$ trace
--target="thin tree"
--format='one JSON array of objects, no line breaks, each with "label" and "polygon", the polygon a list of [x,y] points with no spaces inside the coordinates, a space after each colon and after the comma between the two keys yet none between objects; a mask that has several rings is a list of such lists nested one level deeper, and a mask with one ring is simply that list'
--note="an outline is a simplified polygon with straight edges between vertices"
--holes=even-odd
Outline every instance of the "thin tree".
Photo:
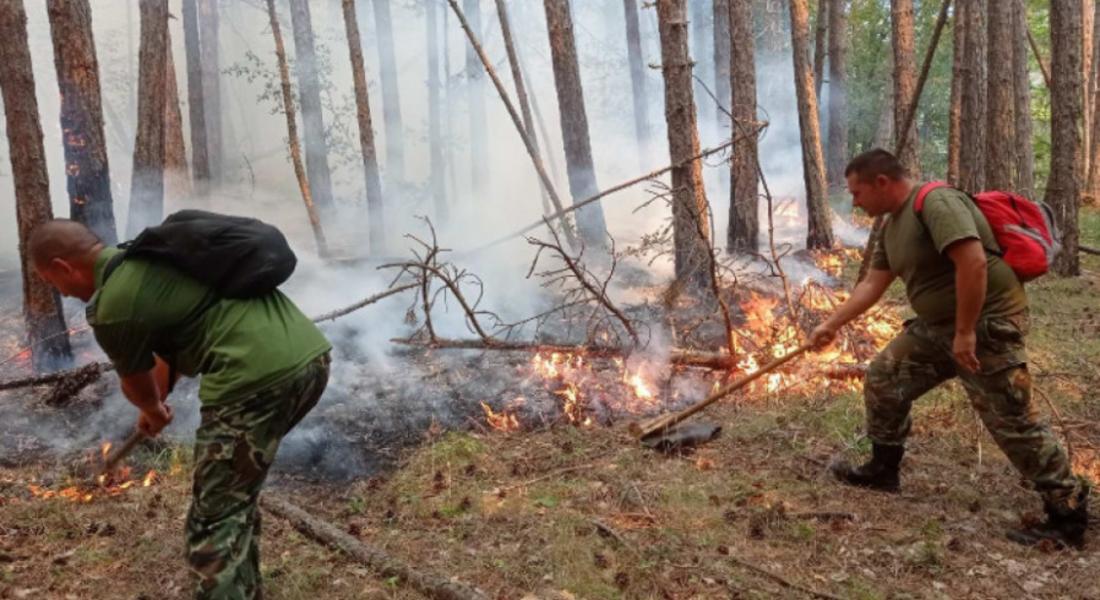
[{"label": "thin tree", "polygon": [[731,67],[731,112],[733,119],[733,137],[738,140],[731,149],[730,174],[731,182],[729,219],[727,235],[727,252],[734,253],[740,251],[755,252],[758,245],[759,229],[758,192],[759,186],[757,166],[758,144],[756,135],[743,135],[755,128],[757,99],[752,8],[752,0],[730,0]]},{"label": "thin tree", "polygon": [[829,45],[828,49],[829,63],[829,89],[828,122],[827,180],[830,186],[841,188],[845,185],[844,172],[848,156],[848,118],[846,68],[847,42],[847,19],[844,0],[818,0],[823,4],[831,4],[827,12],[829,23]]},{"label": "thin tree", "polygon": [[[468,83],[466,93],[469,109],[471,176],[471,184],[475,194],[484,191],[488,181],[488,165],[490,160],[488,145],[488,128],[485,99],[485,85],[482,66],[476,52],[471,46],[467,45],[465,57],[465,74]],[[462,8],[466,18],[475,32],[483,31],[481,17],[480,0],[464,0]]]},{"label": "thin tree", "polygon": [[[715,81],[715,94],[722,104],[726,104],[731,97],[731,59],[730,0],[713,0],[713,34]],[[716,118],[716,130],[720,133],[729,129],[731,124],[728,116],[724,110],[715,110]]]},{"label": "thin tree", "polygon": [[327,245],[318,209],[314,203],[308,178],[301,154],[302,154],[297,130],[295,105],[291,85],[285,47],[277,14],[273,0],[266,0],[270,26],[274,40],[280,79],[284,113],[286,117],[288,133],[288,142],[293,166],[303,200],[314,235],[319,255],[323,257],[328,255]]},{"label": "thin tree", "polygon": [[1015,187],[1014,169],[1016,160],[1015,143],[1006,143],[1006,140],[1015,140],[1013,66],[1012,54],[1015,46],[1005,41],[1012,40],[1014,3],[1010,1],[997,1],[988,4],[987,39],[997,41],[988,45],[987,60],[986,180],[985,187],[1008,190]]},{"label": "thin tree", "polygon": [[[545,9],[565,153],[571,194],[575,203],[597,193],[598,189],[591,149],[588,125],[577,57],[571,13],[570,0],[543,0]],[[577,209],[577,225],[582,240],[587,247],[599,250],[607,247],[606,226],[601,202],[596,202]]]},{"label": "thin tree", "polygon": [[438,0],[426,0],[425,9],[427,13],[426,42],[428,58],[428,79],[429,162],[430,185],[436,217],[439,221],[444,222],[450,217],[446,194],[446,177],[447,167],[444,155],[442,132],[442,85],[440,79],[439,9],[442,8],[446,15],[446,10]]},{"label": "thin tree", "polygon": [[144,0],[140,5],[139,83],[138,92],[138,127],[134,146],[131,193],[127,227],[128,237],[133,238],[144,228],[160,222],[163,217],[166,136],[165,131],[166,78],[168,35],[168,0]]},{"label": "thin tree", "polygon": [[[1091,134],[1089,138],[1087,179],[1083,198],[1086,203],[1093,204],[1100,200],[1100,2],[1096,2],[1094,8],[1093,22],[1092,69],[1092,80],[1090,89],[1086,89],[1086,94],[1092,97],[1092,107]],[[1084,51],[1088,52],[1090,48],[1086,46]]]},{"label": "thin tree", "polygon": [[792,50],[801,140],[803,170],[805,185],[808,222],[807,248],[831,248],[834,242],[827,198],[826,176],[821,141],[818,105],[814,88],[809,39],[809,12],[806,0],[790,0]]},{"label": "thin tree", "polygon": [[199,25],[201,76],[202,84],[206,144],[210,179],[218,183],[222,180],[224,168],[220,74],[219,31],[219,18],[217,10],[217,0],[199,0]]},{"label": "thin tree", "polygon": [[104,127],[98,65],[92,27],[89,0],[48,0],[47,4],[61,104],[60,116],[71,218],[85,224],[107,244],[117,243],[117,236]]},{"label": "thin tree", "polygon": [[[351,64],[356,102],[360,149],[363,162],[369,234],[368,241],[371,254],[379,255],[385,251],[386,245],[384,219],[384,202],[367,87],[365,68],[354,0],[342,0],[342,7]],[[440,164],[435,162],[433,153],[432,174],[433,180],[441,175],[435,171],[442,168]],[[429,89],[436,92],[435,102],[438,103],[438,80],[432,88],[430,70],[429,77]],[[434,16],[434,7],[428,2],[429,20]]]},{"label": "thin tree", "polygon": [[307,172],[313,201],[322,214],[333,208],[332,188],[321,103],[320,86],[310,11],[308,0],[290,0],[291,17],[295,48],[295,69],[299,85],[298,96],[302,113]]},{"label": "thin tree", "polygon": [[184,140],[182,112],[180,107],[178,86],[172,49],[171,36],[169,31],[166,47],[164,126],[165,130],[165,182],[166,198],[177,202],[190,196],[192,190],[186,155],[186,148]]},{"label": "thin tree", "polygon": [[376,27],[376,37],[378,46],[383,115],[385,128],[386,162],[388,181],[403,181],[405,177],[404,138],[402,113],[400,103],[399,82],[390,6],[390,0],[373,0],[373,5]]},{"label": "thin tree", "polygon": [[700,152],[700,146],[694,100],[692,94],[692,63],[689,51],[685,0],[658,0],[657,9],[665,93],[665,113],[671,162],[674,166],[671,175],[675,274],[677,282],[693,290],[710,289],[709,213],[702,173],[701,160],[689,160]]},{"label": "thin tree", "polygon": [[1079,238],[1078,216],[1080,199],[1080,155],[1082,151],[1082,140],[1079,132],[1083,93],[1082,84],[1082,8],[1079,2],[1056,2],[1051,2],[1050,19],[1052,83],[1051,92],[1051,166],[1046,188],[1045,201],[1054,209],[1062,236],[1063,251],[1055,258],[1054,271],[1063,276],[1076,276],[1080,274],[1078,250]]},{"label": "thin tree", "polygon": [[207,142],[207,132],[203,86],[203,70],[197,4],[197,0],[182,0],[181,10],[183,23],[188,87],[189,132],[191,145],[192,171],[195,191],[201,195],[206,193],[210,178],[210,165]]},{"label": "thin tree", "polygon": [[[711,77],[714,71],[708,68],[711,54],[708,50],[708,43],[713,40],[713,34],[708,34],[708,25],[713,12],[707,8],[708,0],[688,0],[688,16],[691,28],[689,38],[691,45],[690,55],[694,63],[694,76],[692,82],[695,87],[694,97],[701,99],[710,99],[706,89],[714,89]],[[715,110],[711,102],[700,102],[697,106],[697,114],[700,121],[704,123],[714,122],[711,113]]]},{"label": "thin tree", "polygon": [[987,30],[985,26],[986,0],[958,0],[959,6],[963,7],[961,14],[965,20],[965,34],[962,94],[962,109],[960,133],[959,170],[959,184],[961,189],[974,193],[985,189],[986,141],[986,52]]},{"label": "thin tree", "polygon": [[919,147],[917,139],[916,119],[912,119],[912,124],[907,131],[903,131],[909,108],[915,95],[917,73],[916,69],[913,0],[891,0],[891,15],[894,64],[894,98],[895,134],[902,150],[898,158],[910,173],[918,179],[921,175]]},{"label": "thin tree", "polygon": [[828,54],[827,45],[829,38],[829,30],[831,23],[829,15],[831,0],[817,0],[817,7],[813,61],[815,82],[815,92],[820,99],[822,86],[824,79],[824,68]]},{"label": "thin tree", "polygon": [[1027,9],[1026,0],[1013,0],[1013,29],[1012,33],[1013,47],[1013,80],[1016,151],[1016,190],[1027,197],[1032,197],[1035,192],[1034,172],[1033,133],[1030,94],[1030,78],[1027,33]]},{"label": "thin tree", "polygon": [[[1092,63],[1093,57],[1093,46],[1094,18],[1096,6],[1095,0],[1081,0],[1082,8],[1082,88],[1083,92],[1082,117],[1082,152],[1081,156],[1082,166],[1082,185],[1085,186],[1090,172],[1091,161],[1088,154],[1091,147],[1092,115],[1093,109],[1092,95],[1094,67]],[[1087,195],[1087,191],[1083,189],[1082,193]]]},{"label": "thin tree", "polygon": [[[966,76],[964,71],[966,19],[965,14],[968,4],[963,0],[956,0],[953,21],[952,54],[952,71],[949,106],[948,156],[947,167],[947,181],[951,186],[960,186],[960,160],[962,119],[962,101],[964,80]],[[1027,55],[1024,59],[1026,68]],[[1014,60],[1017,59],[1014,50]]]},{"label": "thin tree", "polygon": [[642,54],[639,20],[639,12],[636,0],[623,0],[628,56],[632,88],[632,96],[636,138],[639,151],[639,158],[644,163],[645,154],[651,140],[646,87],[646,72]]},{"label": "thin tree", "polygon": [[26,243],[34,227],[53,218],[50,200],[48,175],[26,27],[27,21],[22,0],[6,0],[0,3],[0,92],[2,96],[14,188],[23,292],[23,315],[33,367],[39,371],[57,367],[71,359],[71,349],[58,293],[37,275],[26,252]]}]

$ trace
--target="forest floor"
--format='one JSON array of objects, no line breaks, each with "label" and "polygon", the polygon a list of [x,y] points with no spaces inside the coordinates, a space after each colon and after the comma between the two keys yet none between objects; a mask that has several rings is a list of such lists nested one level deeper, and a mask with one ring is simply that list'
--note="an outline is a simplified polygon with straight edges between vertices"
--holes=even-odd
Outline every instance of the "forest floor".
[{"label": "forest floor", "polygon": [[[1024,488],[969,406],[961,388],[951,382],[918,402],[899,495],[845,488],[828,478],[824,466],[839,453],[858,459],[865,451],[860,394],[776,395],[719,403],[706,416],[724,425],[723,436],[686,455],[667,457],[642,448],[623,428],[556,426],[519,432],[425,432],[425,443],[408,451],[396,469],[374,478],[337,483],[303,482],[287,475],[273,478],[265,493],[277,494],[411,564],[474,584],[494,598],[769,598],[773,597],[908,598],[1100,597],[1100,541],[1094,525],[1087,550],[1076,552],[1021,548],[1004,539],[1003,531],[1039,514],[1038,497]],[[0,467],[0,598],[186,598],[191,593],[182,551],[182,523],[189,501],[189,451],[180,445],[141,451],[131,461],[137,477],[152,467],[159,473],[156,483],[85,503],[33,497],[27,485],[40,481],[43,463]],[[1070,443],[1078,469],[1100,482],[1100,305],[1100,257],[1083,255],[1084,276],[1070,281],[1049,277],[1027,286],[1032,305],[1031,368],[1037,386],[1060,412],[1051,421]],[[266,597],[275,599],[418,598],[413,592],[304,537],[279,517],[264,515],[263,566]],[[1084,212],[1083,243],[1100,247],[1100,212]],[[1036,395],[1039,411],[1051,413],[1043,395]]]}]

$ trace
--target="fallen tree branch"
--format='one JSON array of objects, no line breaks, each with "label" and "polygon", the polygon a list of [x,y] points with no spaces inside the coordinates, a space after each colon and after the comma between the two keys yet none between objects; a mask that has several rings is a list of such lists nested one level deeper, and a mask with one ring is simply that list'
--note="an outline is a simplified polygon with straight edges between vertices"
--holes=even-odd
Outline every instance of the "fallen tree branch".
[{"label": "fallen tree branch", "polygon": [[396,577],[417,591],[431,598],[446,600],[463,600],[488,598],[483,592],[456,580],[405,563],[380,549],[364,543],[328,522],[312,515],[283,499],[268,495],[261,495],[260,505],[271,513],[290,522],[292,526],[303,534],[324,545],[339,550],[359,562],[373,569],[383,577]]},{"label": "fallen tree branch", "polygon": [[322,314],[311,319],[314,323],[318,323],[339,318],[388,297],[399,293],[405,291],[419,287],[420,283],[410,283],[405,285],[389,289],[384,292],[378,293],[347,307]]},{"label": "fallen tree branch", "polygon": [[114,369],[114,365],[105,361],[86,365],[77,368],[36,376],[0,382],[0,391],[63,382],[72,379],[82,380],[95,374],[99,375]]},{"label": "fallen tree branch", "polygon": [[771,579],[784,587],[794,590],[802,592],[813,597],[828,600],[842,600],[837,596],[815,590],[792,582],[781,576],[738,557],[732,556],[728,556],[730,561],[742,567]]},{"label": "fallen tree branch", "polygon": [[1079,251],[1087,254],[1100,256],[1100,249],[1095,248],[1083,245],[1078,246]]}]

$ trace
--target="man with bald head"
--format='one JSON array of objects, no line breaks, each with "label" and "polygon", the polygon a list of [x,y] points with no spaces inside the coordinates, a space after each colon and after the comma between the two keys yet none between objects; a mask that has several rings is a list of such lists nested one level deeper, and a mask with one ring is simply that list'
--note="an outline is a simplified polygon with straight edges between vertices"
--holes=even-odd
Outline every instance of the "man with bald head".
[{"label": "man with bald head", "polygon": [[200,376],[201,425],[196,433],[193,497],[186,525],[188,560],[198,579],[196,598],[247,599],[260,597],[258,495],[283,437],[318,401],[328,380],[330,343],[287,297],[277,290],[249,299],[224,298],[209,286],[161,260],[125,256],[120,248],[105,246],[87,227],[74,221],[56,219],[36,227],[28,241],[28,253],[37,272],[63,294],[87,302],[86,316],[98,343],[115,366],[125,397],[140,410],[137,427],[148,436],[156,436],[172,419],[172,411],[165,402],[177,375]]}]

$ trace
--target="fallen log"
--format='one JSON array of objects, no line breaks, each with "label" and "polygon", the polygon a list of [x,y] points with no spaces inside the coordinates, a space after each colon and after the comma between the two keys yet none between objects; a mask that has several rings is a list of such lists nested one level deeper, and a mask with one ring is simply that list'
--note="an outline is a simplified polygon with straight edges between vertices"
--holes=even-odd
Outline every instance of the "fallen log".
[{"label": "fallen log", "polygon": [[107,361],[94,363],[73,369],[36,376],[5,381],[0,382],[0,391],[63,382],[73,379],[84,380],[94,375],[97,376],[114,369],[114,365]]},{"label": "fallen log", "polygon": [[1100,255],[1100,249],[1098,249],[1083,245],[1079,245],[1079,251],[1087,254],[1094,255]]},{"label": "fallen log", "polygon": [[449,578],[403,562],[380,549],[364,543],[328,522],[314,516],[285,500],[268,494],[260,497],[260,505],[271,513],[290,522],[292,526],[303,534],[324,545],[339,550],[359,562],[371,568],[384,578],[395,577],[419,592],[429,597],[444,600],[463,600],[488,598],[484,593],[453,578]]}]

